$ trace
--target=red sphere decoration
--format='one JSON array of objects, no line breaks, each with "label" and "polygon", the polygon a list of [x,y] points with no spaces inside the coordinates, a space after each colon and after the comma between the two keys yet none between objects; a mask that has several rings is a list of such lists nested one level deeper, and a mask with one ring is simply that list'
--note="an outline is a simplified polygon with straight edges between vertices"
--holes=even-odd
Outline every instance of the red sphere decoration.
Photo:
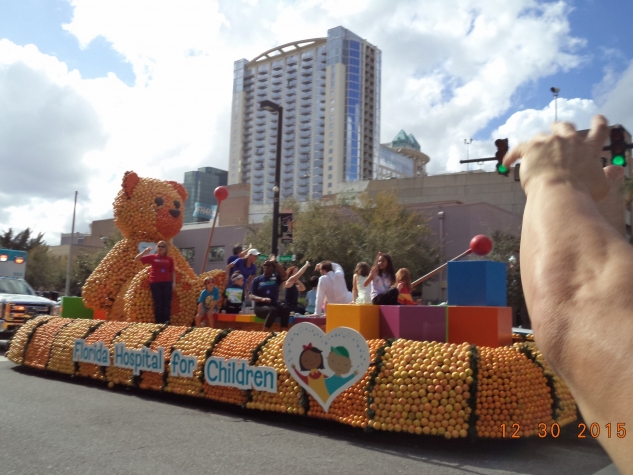
[{"label": "red sphere decoration", "polygon": [[225,200],[228,197],[229,193],[227,188],[223,186],[218,186],[214,191],[214,195],[218,202]]},{"label": "red sphere decoration", "polygon": [[470,243],[470,250],[474,253],[478,255],[484,256],[490,253],[493,247],[492,241],[488,236],[484,235],[478,235],[473,237]]}]

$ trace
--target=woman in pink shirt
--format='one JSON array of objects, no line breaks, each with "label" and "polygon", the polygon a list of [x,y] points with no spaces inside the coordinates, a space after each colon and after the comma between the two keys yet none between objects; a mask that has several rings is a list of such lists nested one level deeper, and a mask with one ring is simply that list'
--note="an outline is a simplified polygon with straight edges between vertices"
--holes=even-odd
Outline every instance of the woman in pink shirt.
[{"label": "woman in pink shirt", "polygon": [[154,248],[150,247],[146,248],[137,255],[134,260],[151,265],[149,278],[151,290],[154,302],[155,323],[169,324],[171,310],[172,294],[175,289],[176,282],[173,259],[167,255],[167,242],[161,240],[157,245],[157,250],[155,254],[147,255]]}]

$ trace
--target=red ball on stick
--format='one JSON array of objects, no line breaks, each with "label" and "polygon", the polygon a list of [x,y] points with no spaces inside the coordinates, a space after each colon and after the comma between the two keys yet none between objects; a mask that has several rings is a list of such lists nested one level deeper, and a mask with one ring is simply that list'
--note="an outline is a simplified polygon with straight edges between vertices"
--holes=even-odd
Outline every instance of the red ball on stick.
[{"label": "red ball on stick", "polygon": [[218,202],[225,200],[228,197],[229,193],[227,188],[223,186],[218,186],[214,191],[214,195]]},{"label": "red ball on stick", "polygon": [[478,255],[484,256],[490,253],[493,247],[492,241],[488,236],[484,235],[478,235],[473,237],[470,243],[470,250],[474,253]]}]

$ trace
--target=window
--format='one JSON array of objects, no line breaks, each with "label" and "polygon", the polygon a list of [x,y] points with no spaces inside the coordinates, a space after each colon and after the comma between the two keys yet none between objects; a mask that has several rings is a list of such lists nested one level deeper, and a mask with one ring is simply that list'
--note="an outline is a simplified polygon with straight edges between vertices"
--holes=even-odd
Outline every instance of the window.
[{"label": "window", "polygon": [[330,156],[328,161],[331,162],[333,161],[333,158],[331,157]]},{"label": "window", "polygon": [[195,254],[195,248],[191,247],[193,248],[181,248],[180,251],[182,255],[187,261],[190,265],[193,265]]},{"label": "window", "polygon": [[333,104],[335,103],[335,100],[333,99],[331,99],[330,103]]},{"label": "window", "polygon": [[330,115],[330,121],[334,121],[334,119],[333,115]]},{"label": "window", "polygon": [[328,179],[332,180],[330,179],[332,179],[332,174],[328,174]]},{"label": "window", "polygon": [[333,132],[329,132],[329,137],[333,137]]},{"label": "window", "polygon": [[[331,188],[332,187],[332,183],[328,183],[328,188]],[[328,194],[330,194],[329,192]]]},{"label": "window", "polygon": [[223,262],[225,258],[224,257],[224,246],[212,246],[209,251],[208,262]]},{"label": "window", "polygon": [[332,146],[333,144],[333,140],[329,140],[329,145]]},{"label": "window", "polygon": [[330,129],[334,128],[333,127],[333,123],[330,123],[329,126]]},{"label": "window", "polygon": [[329,153],[332,154],[333,153],[333,149],[329,149]]},{"label": "window", "polygon": [[333,168],[333,166],[331,165],[328,166],[328,171],[331,171]]}]

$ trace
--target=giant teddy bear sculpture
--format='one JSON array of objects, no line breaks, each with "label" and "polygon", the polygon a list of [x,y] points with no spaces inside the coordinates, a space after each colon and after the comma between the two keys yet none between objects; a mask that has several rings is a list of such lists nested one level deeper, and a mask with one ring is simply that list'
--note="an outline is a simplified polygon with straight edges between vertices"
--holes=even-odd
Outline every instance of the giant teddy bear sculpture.
[{"label": "giant teddy bear sculpture", "polygon": [[168,255],[174,259],[177,283],[172,302],[171,324],[190,326],[196,314],[197,298],[203,287],[204,278],[212,275],[222,295],[226,276],[222,270],[216,270],[197,276],[179,251],[169,242],[181,230],[187,191],[178,182],[139,177],[135,172],[127,171],[124,176],[122,186],[113,204],[115,224],[124,236],[105,257],[86,281],[81,293],[86,306],[95,310],[105,310],[107,320],[146,322],[154,322],[153,302],[149,286],[149,267],[133,259],[139,252],[139,245],[144,242],[156,243],[161,240],[168,241]]}]

